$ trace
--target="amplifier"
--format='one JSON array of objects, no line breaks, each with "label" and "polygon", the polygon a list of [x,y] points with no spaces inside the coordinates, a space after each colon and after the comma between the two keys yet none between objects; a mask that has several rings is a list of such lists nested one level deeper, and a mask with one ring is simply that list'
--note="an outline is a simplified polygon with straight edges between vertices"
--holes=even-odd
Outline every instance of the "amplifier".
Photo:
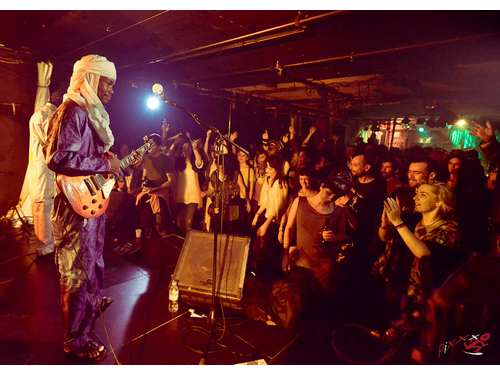
[{"label": "amplifier", "polygon": [[[211,305],[212,301],[213,269],[214,241],[214,233],[193,230],[189,230],[186,236],[173,276],[172,280],[178,280],[181,301],[198,305]],[[216,284],[215,295],[220,300],[217,304],[236,309],[242,309],[243,289],[250,246],[250,237],[222,234],[217,234],[216,271]]]}]

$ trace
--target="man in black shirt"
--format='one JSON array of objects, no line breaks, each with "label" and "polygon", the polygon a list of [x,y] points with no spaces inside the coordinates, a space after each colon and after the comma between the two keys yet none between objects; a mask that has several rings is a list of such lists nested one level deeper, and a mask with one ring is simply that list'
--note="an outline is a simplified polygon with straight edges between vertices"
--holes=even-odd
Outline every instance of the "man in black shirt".
[{"label": "man in black shirt", "polygon": [[383,180],[373,177],[372,168],[373,163],[366,155],[358,154],[351,159],[350,168],[353,178],[353,187],[354,193],[351,206],[356,213],[358,222],[356,236],[355,246],[357,250],[358,256],[373,258],[377,253],[376,247],[375,234],[380,222],[381,214],[383,210],[383,202],[386,197],[386,188]]},{"label": "man in black shirt", "polygon": [[353,255],[349,261],[349,254],[346,254],[347,263],[345,291],[347,297],[344,301],[350,318],[361,319],[366,324],[372,324],[370,316],[379,302],[382,291],[382,287],[373,283],[370,271],[373,264],[383,249],[381,242],[376,235],[383,210],[383,202],[386,197],[385,181],[380,178],[375,178],[372,170],[373,162],[366,154],[356,154],[351,160],[349,166],[353,178],[352,197],[348,204],[354,211],[357,222],[356,231],[353,236]]}]

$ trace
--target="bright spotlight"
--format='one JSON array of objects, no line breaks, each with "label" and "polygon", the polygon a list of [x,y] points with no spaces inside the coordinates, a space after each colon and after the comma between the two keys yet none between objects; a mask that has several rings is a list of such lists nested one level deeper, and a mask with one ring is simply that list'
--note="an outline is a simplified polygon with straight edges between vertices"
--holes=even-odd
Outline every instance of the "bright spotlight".
[{"label": "bright spotlight", "polygon": [[153,110],[157,108],[159,104],[159,102],[158,98],[154,97],[150,97],[152,98],[148,99],[147,104],[148,108],[149,108]]},{"label": "bright spotlight", "polygon": [[466,123],[467,122],[463,119],[460,120],[456,122],[458,123],[455,123],[459,126],[464,126]]},{"label": "bright spotlight", "polygon": [[425,128],[424,127],[420,127],[419,126],[418,131],[421,133],[425,132]]}]

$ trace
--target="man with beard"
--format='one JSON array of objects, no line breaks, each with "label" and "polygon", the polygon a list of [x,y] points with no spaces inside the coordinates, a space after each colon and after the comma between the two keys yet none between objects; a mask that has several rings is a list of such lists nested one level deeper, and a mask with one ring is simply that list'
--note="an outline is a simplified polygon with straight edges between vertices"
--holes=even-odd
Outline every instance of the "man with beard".
[{"label": "man with beard", "polygon": [[353,179],[353,190],[356,192],[352,202],[352,208],[355,210],[358,224],[357,228],[355,246],[357,250],[358,256],[365,259],[373,256],[375,251],[374,246],[374,239],[377,227],[383,208],[383,202],[386,197],[385,185],[382,179],[374,177],[372,169],[373,162],[365,154],[358,154],[351,159],[350,168]]},{"label": "man with beard", "polygon": [[349,166],[353,179],[352,190],[353,196],[348,204],[354,211],[354,215],[357,221],[356,231],[353,236],[353,255],[346,254],[346,261],[344,267],[351,270],[345,273],[349,275],[347,280],[348,288],[353,288],[346,294],[350,297],[345,302],[353,305],[347,308],[352,309],[350,314],[363,314],[367,311],[371,311],[373,306],[376,302],[370,275],[371,266],[381,251],[380,242],[376,236],[376,232],[383,208],[383,202],[386,197],[385,182],[380,178],[375,178],[373,174],[373,162],[367,154],[358,154],[353,157]]}]

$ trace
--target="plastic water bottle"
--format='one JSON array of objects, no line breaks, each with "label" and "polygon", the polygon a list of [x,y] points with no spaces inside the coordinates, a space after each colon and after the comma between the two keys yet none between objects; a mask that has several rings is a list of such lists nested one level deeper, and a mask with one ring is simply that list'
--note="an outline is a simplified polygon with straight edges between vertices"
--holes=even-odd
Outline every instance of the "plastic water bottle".
[{"label": "plastic water bottle", "polygon": [[173,280],[169,291],[169,311],[173,313],[178,311],[179,304],[178,303],[179,293],[179,289],[176,280]]}]

